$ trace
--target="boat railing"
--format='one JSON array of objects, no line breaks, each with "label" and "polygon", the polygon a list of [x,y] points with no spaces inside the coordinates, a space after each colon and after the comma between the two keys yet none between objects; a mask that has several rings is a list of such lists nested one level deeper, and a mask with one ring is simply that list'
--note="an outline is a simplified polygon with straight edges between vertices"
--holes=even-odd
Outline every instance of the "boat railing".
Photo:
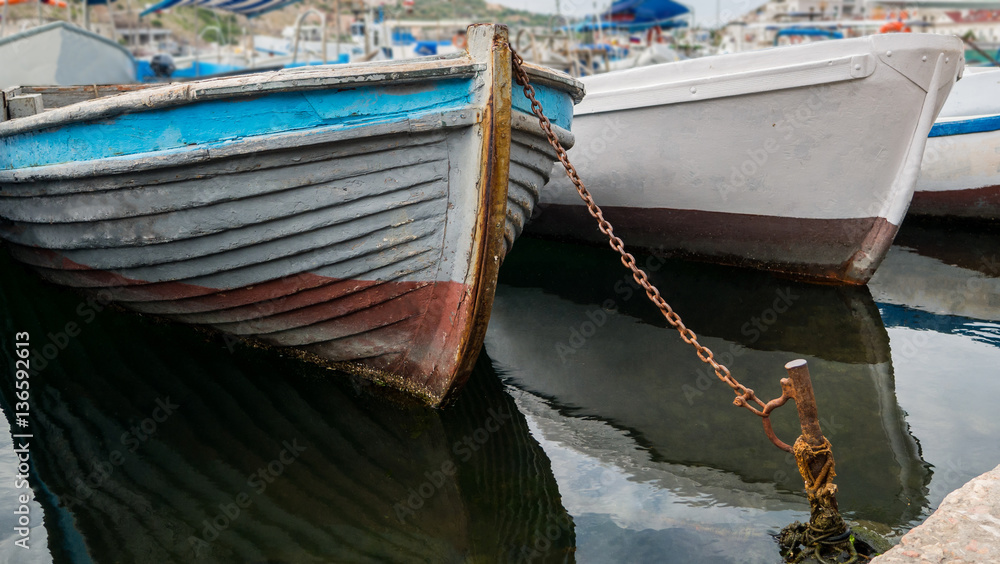
[{"label": "boat railing", "polygon": [[[205,34],[210,31],[214,31],[216,34],[216,63],[221,65],[222,54],[221,56],[221,51],[223,39],[223,35],[221,27],[216,25],[210,25],[203,28],[198,35],[198,40],[202,40]],[[194,67],[195,76],[200,75],[199,58],[199,50],[194,48],[192,64]]]},{"label": "boat railing", "polygon": [[518,31],[514,41],[514,48],[520,53],[528,54],[528,59],[532,62],[563,71],[574,77],[578,77],[593,74],[602,70],[606,72],[610,69],[607,55],[603,50],[586,48],[575,45],[571,33],[560,30],[550,33],[536,33],[523,28]]},{"label": "boat railing", "polygon": [[[320,19],[321,41],[321,56],[322,64],[326,64],[328,60],[327,57],[327,40],[326,15],[313,7],[299,14],[296,20],[294,27],[294,36],[292,54],[292,65],[296,64],[299,51],[300,39],[303,21],[310,15],[315,15]],[[338,42],[338,51],[337,55],[339,59],[339,39]]]}]

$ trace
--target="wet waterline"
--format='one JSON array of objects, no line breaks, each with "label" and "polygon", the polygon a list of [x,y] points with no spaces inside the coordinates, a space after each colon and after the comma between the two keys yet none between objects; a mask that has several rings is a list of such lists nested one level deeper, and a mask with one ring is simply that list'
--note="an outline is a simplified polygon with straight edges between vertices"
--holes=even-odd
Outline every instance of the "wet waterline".
[{"label": "wet waterline", "polygon": [[[808,506],[793,459],[766,440],[758,417],[731,404],[733,397],[652,307],[608,249],[522,238],[503,266],[484,352],[457,404],[434,411],[385,395],[378,386],[209,334],[115,310],[39,281],[3,254],[0,264],[0,354],[13,366],[16,332],[30,331],[36,371],[31,377],[31,550],[16,547],[16,459],[15,380],[8,369],[0,380],[3,444],[0,450],[0,559],[15,562],[610,562],[780,562],[772,535],[792,521],[808,519]],[[931,513],[947,493],[1000,462],[1000,425],[991,408],[1000,386],[995,370],[1000,354],[1000,233],[907,223],[869,287],[851,288],[807,284],[764,273],[637,255],[667,299],[707,346],[765,401],[779,395],[784,363],[799,357],[809,361],[823,430],[834,446],[840,507],[849,521],[895,539]],[[793,403],[773,415],[776,433],[788,443],[799,434]]]}]

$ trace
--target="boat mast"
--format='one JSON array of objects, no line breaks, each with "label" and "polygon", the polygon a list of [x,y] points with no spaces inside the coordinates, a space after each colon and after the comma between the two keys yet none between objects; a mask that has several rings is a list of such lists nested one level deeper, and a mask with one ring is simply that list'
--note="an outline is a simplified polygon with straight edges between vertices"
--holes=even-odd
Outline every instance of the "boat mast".
[{"label": "boat mast", "polygon": [[333,4],[334,8],[334,15],[336,35],[335,42],[336,40],[335,62],[339,62],[340,56],[340,39],[341,35],[340,0],[334,0]]}]

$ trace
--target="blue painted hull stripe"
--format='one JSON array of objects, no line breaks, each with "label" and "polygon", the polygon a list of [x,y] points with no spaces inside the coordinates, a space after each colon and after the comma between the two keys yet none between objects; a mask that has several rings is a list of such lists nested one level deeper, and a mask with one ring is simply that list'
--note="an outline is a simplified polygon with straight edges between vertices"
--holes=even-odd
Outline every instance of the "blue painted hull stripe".
[{"label": "blue painted hull stripe", "polygon": [[[567,130],[571,130],[574,103],[570,95],[566,92],[543,86],[533,85],[537,100],[541,105],[545,115],[551,123],[558,125]],[[533,116],[530,102],[525,96],[522,88],[515,83],[513,87],[512,98],[512,108]]]},{"label": "blue painted hull stripe", "polygon": [[982,117],[965,120],[960,120],[936,123],[933,126],[929,134],[931,138],[936,137],[986,132],[1000,130],[1000,114],[991,116]]},{"label": "blue painted hull stripe", "polygon": [[431,82],[424,88],[405,85],[275,93],[256,97],[243,97],[194,103],[175,107],[125,114],[107,120],[79,123],[0,138],[0,169],[17,169],[76,161],[80,162],[118,156],[151,153],[186,147],[196,148],[209,144],[277,133],[308,130],[326,126],[358,127],[409,119],[423,114],[460,109],[471,105],[473,97],[472,79],[453,79]]},{"label": "blue painted hull stripe", "polygon": [[[426,115],[468,108],[474,101],[474,84],[472,79],[451,79],[430,82],[422,88],[411,85],[381,86],[268,94],[258,97],[210,101],[121,115],[105,120],[72,124],[0,138],[0,170],[14,170],[70,162],[83,162],[122,156],[200,149],[252,137],[318,129],[351,129],[418,118]],[[569,129],[573,104],[569,95],[548,87],[536,87],[537,96],[553,123]],[[518,89],[514,107],[530,114],[530,105]]]}]

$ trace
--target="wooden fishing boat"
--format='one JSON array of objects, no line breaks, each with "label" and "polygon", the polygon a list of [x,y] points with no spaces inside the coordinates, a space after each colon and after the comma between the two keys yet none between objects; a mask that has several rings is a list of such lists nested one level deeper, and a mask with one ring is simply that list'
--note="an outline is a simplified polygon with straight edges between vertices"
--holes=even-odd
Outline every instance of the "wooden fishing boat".
[{"label": "wooden fishing boat", "polygon": [[[480,349],[491,306],[497,270],[532,209],[555,159],[523,96],[511,97],[511,55],[504,26],[470,26],[467,53],[402,61],[296,69],[148,88],[103,97],[110,89],[17,89],[4,92],[8,121],[0,123],[0,232],[16,258],[34,267],[46,280],[78,289],[136,311],[205,326],[268,345],[291,348],[303,357],[383,382],[439,406],[466,380]],[[561,138],[571,144],[572,105],[584,94],[578,81],[534,66],[528,71]],[[59,107],[61,101],[76,102],[82,96],[100,97]]]},{"label": "wooden fishing boat", "polygon": [[58,86],[132,83],[136,81],[136,63],[130,52],[116,42],[69,23],[60,21],[29,29],[0,39],[0,89],[17,86],[40,85]]},{"label": "wooden fishing boat", "polygon": [[[716,262],[768,269],[816,280],[860,284],[868,280],[886,253],[910,202],[928,132],[963,66],[961,41],[953,37],[912,34],[893,34],[718,56],[604,74],[583,79],[589,95],[575,110],[574,132],[581,143],[568,155],[616,230],[628,244]],[[541,211],[530,230],[540,235],[597,241],[602,238],[569,182],[561,174],[543,195]]]},{"label": "wooden fishing boat", "polygon": [[1000,220],[1000,70],[993,68],[978,68],[970,67],[950,95],[930,133],[921,167],[921,172],[909,211],[910,215],[985,220]]}]

